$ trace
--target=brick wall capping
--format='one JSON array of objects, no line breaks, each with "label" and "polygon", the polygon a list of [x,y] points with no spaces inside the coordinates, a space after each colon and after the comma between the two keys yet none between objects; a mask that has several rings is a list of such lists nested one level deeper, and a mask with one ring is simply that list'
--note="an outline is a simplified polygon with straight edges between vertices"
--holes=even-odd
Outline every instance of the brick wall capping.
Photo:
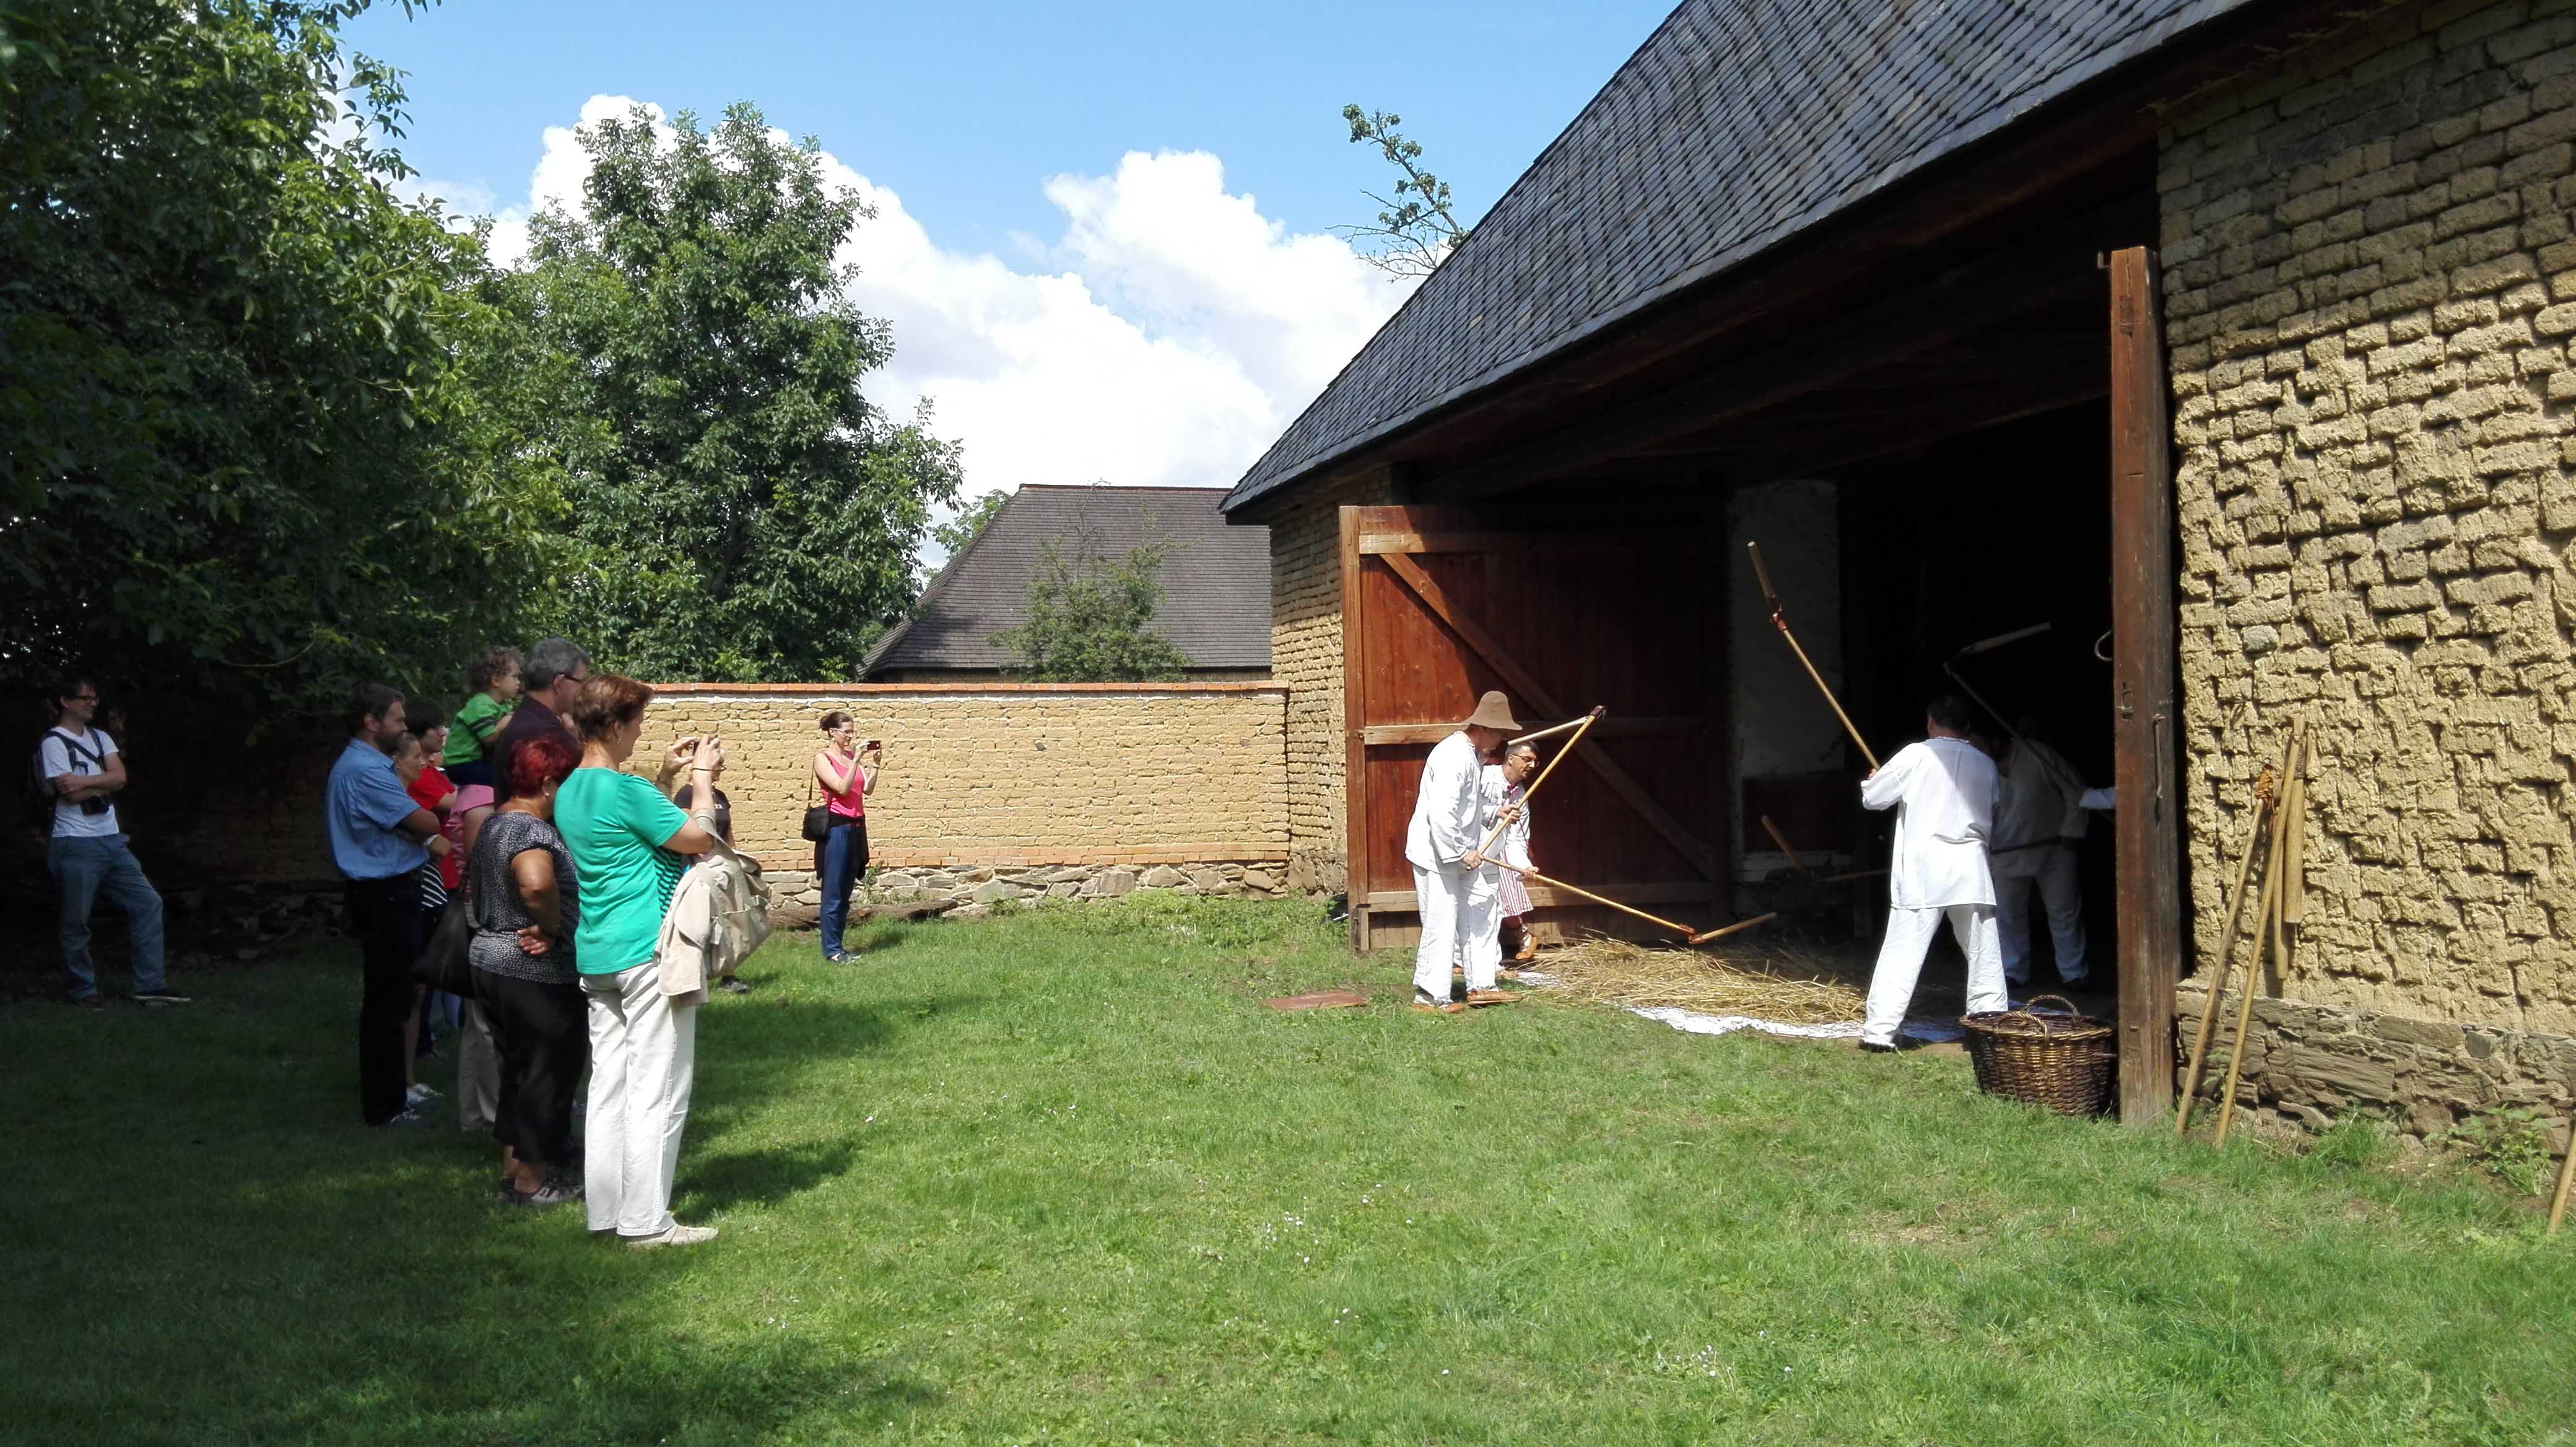
[{"label": "brick wall capping", "polygon": [[1109,683],[1026,683],[983,681],[968,683],[719,683],[703,682],[649,683],[658,696],[756,695],[766,697],[844,699],[889,696],[947,695],[965,697],[1067,695],[1199,696],[1225,694],[1273,694],[1285,697],[1287,684],[1269,681],[1201,681]]}]

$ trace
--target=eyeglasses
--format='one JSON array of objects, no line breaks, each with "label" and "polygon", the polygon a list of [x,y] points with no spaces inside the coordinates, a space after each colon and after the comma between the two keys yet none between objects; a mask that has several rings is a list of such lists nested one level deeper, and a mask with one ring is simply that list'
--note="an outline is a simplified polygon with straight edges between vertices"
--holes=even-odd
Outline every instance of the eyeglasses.
[{"label": "eyeglasses", "polygon": [[100,697],[96,692],[89,692],[66,696],[67,701],[81,701],[98,702]]}]

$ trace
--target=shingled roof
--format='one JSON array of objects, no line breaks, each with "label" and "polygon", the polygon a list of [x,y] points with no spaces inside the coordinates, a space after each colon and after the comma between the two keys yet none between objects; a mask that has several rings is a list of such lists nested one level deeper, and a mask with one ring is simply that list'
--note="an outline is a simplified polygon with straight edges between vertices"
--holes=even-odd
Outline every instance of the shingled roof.
[{"label": "shingled roof", "polygon": [[2247,0],[1685,0],[1477,224],[1469,241],[1440,266],[1233,488],[1226,506],[1241,505],[1522,369],[1677,291],[1707,280],[2116,67],[2153,51]]},{"label": "shingled roof", "polygon": [[864,658],[862,678],[900,670],[1007,670],[1014,661],[988,639],[1025,621],[1027,588],[1050,539],[1069,556],[1086,543],[1103,556],[1122,556],[1151,534],[1177,544],[1164,563],[1165,600],[1155,626],[1190,658],[1192,668],[1266,670],[1270,664],[1270,593],[1268,528],[1227,526],[1220,510],[1223,488],[1025,485],[1013,493],[982,530],[928,584],[914,618],[891,630]]}]

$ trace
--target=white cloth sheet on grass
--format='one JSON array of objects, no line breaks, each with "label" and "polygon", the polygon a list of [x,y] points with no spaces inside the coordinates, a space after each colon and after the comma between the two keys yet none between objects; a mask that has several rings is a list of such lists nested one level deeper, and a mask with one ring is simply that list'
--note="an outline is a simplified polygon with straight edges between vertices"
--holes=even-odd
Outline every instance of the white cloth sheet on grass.
[{"label": "white cloth sheet on grass", "polygon": [[[1627,1007],[1629,1013],[1696,1035],[1718,1036],[1749,1030],[1785,1037],[1827,1039],[1857,1038],[1862,1032],[1862,1021],[1855,1020],[1817,1025],[1774,1021],[1739,1015],[1716,1015],[1674,1007]],[[1902,1036],[1933,1043],[1954,1042],[1964,1038],[1965,1030],[1954,1022],[1909,1019],[1897,1032]],[[1544,987],[1562,984],[1558,978],[1540,972],[1523,970],[1518,978],[1524,982]]]}]

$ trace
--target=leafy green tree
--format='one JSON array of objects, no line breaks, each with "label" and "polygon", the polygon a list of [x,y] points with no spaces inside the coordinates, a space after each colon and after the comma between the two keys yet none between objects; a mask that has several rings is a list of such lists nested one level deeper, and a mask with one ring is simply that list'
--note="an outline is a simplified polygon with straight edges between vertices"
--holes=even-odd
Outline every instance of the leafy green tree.
[{"label": "leafy green tree", "polygon": [[1122,682],[1178,680],[1190,663],[1187,655],[1152,626],[1166,595],[1161,568],[1177,544],[1151,534],[1121,557],[1100,556],[1095,539],[1086,533],[1078,537],[1069,558],[1057,538],[1041,542],[1039,562],[1028,586],[1026,619],[1019,627],[992,634],[989,642],[1014,656],[1013,676],[1031,682]]},{"label": "leafy green tree", "polygon": [[931,504],[954,499],[959,479],[956,446],[931,436],[924,418],[897,424],[864,398],[861,379],[891,355],[890,330],[846,301],[834,251],[869,212],[855,192],[826,188],[817,142],[775,136],[752,105],[734,104],[711,132],[685,112],[664,132],[642,108],[579,132],[593,164],[581,210],[551,209],[534,221],[533,269],[521,280],[541,339],[569,362],[549,379],[533,426],[562,465],[579,561],[556,600],[570,630],[611,666],[645,677],[780,681],[852,677],[866,648],[914,599],[911,555],[928,531]]},{"label": "leafy green tree", "polygon": [[170,705],[231,698],[226,718],[274,720],[369,676],[442,680],[468,649],[520,632],[519,596],[505,581],[543,572],[550,486],[543,463],[500,441],[506,421],[479,394],[470,355],[509,326],[483,291],[488,275],[478,238],[392,196],[403,97],[395,73],[340,48],[336,30],[365,0],[310,4],[212,0],[197,4],[0,0],[0,580],[13,599],[0,626],[0,676],[22,688],[71,661]]},{"label": "leafy green tree", "polygon": [[1470,236],[1454,215],[1450,186],[1420,164],[1424,148],[1398,131],[1401,115],[1365,110],[1357,104],[1347,104],[1341,114],[1349,129],[1349,143],[1373,145],[1398,174],[1391,197],[1363,191],[1382,208],[1374,225],[1341,226],[1334,230],[1358,244],[1362,258],[1398,277],[1425,277]]},{"label": "leafy green tree", "polygon": [[1010,494],[1002,490],[991,490],[961,505],[957,513],[951,520],[932,528],[932,538],[952,559],[975,539],[1009,499]]}]

